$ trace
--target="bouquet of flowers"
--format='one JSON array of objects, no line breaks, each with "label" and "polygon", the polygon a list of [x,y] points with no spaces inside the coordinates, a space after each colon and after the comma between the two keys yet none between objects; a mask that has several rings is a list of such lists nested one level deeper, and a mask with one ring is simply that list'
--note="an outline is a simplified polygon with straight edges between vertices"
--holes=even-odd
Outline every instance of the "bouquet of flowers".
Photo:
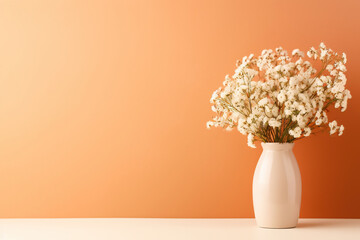
[{"label": "bouquet of flowers", "polygon": [[[308,59],[305,58],[304,53],[297,49],[293,50],[291,56],[281,47],[271,50],[263,50],[260,56],[256,58],[253,54],[244,57],[242,61],[238,61],[235,73],[232,77],[227,75],[222,86],[214,92],[211,98],[212,109],[217,115],[207,123],[207,127],[221,127],[231,130],[236,127],[241,134],[248,135],[248,146],[255,148],[254,141],[259,140],[265,142],[290,143],[308,136],[321,130],[329,129],[331,134],[338,133],[339,136],[343,134],[344,126],[338,125],[336,120],[329,122],[327,113],[332,105],[336,108],[341,108],[342,112],[346,110],[348,101],[351,97],[350,91],[345,88],[346,82],[346,53],[340,55],[321,43],[318,49],[311,47],[307,54]],[[314,66],[320,65],[315,62],[321,63],[321,67],[317,70]]]}]

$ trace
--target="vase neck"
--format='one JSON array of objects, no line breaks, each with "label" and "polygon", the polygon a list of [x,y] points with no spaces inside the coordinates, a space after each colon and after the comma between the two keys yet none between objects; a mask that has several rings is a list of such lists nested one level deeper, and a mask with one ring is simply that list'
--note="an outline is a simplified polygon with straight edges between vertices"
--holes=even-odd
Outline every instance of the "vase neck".
[{"label": "vase neck", "polygon": [[264,150],[279,151],[291,151],[293,149],[294,145],[294,143],[266,143],[262,142],[261,145]]}]

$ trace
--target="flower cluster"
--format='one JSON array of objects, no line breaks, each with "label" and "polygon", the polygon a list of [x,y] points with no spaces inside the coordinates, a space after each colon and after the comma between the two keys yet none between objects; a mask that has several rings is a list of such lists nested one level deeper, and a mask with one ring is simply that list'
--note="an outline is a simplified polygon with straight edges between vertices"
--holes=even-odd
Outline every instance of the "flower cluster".
[{"label": "flower cluster", "polygon": [[[347,79],[345,75],[346,69],[345,64],[347,60],[345,53],[340,55],[321,43],[319,49],[311,48],[307,53],[307,57],[298,49],[293,50],[291,56],[281,47],[271,50],[263,50],[260,56],[256,57],[252,54],[243,58],[238,64],[233,77],[226,76],[222,87],[216,90],[211,97],[212,110],[218,115],[207,123],[208,128],[212,126],[217,127],[223,127],[230,131],[236,127],[241,134],[248,135],[248,145],[255,148],[254,141],[259,140],[265,142],[277,142],[281,143],[290,142],[306,137],[322,129],[329,129],[331,134],[337,133],[341,136],[345,127],[338,125],[336,121],[329,122],[327,114],[330,106],[334,105],[335,109],[340,107],[342,112],[346,110],[348,101],[351,97],[350,91],[344,87]],[[322,66],[317,70],[314,66],[318,61]]]}]

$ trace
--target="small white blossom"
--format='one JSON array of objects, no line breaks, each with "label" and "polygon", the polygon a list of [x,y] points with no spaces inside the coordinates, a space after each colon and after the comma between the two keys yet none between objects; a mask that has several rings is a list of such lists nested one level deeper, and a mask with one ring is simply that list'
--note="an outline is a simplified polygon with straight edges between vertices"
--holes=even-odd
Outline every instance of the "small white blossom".
[{"label": "small white blossom", "polygon": [[248,136],[248,146],[253,147],[251,148],[256,148],[255,144],[254,143],[254,137],[252,133],[251,132]]},{"label": "small white blossom", "polygon": [[337,125],[337,121],[335,120],[329,123],[330,131],[330,135],[334,134],[339,128]]},{"label": "small white blossom", "polygon": [[290,130],[289,133],[291,135],[295,138],[299,138],[301,135],[301,128],[300,127],[296,127],[294,130]]},{"label": "small white blossom", "polygon": [[294,49],[292,52],[292,56],[295,56],[304,57],[304,53],[302,52],[298,49]]},{"label": "small white blossom", "polygon": [[268,99],[266,98],[262,98],[264,99],[261,99],[258,103],[259,106],[263,106],[267,104],[268,103]]},{"label": "small white blossom", "polygon": [[333,65],[329,64],[326,68],[327,71],[331,72],[333,68]]},{"label": "small white blossom", "polygon": [[344,52],[342,55],[344,65],[345,63],[346,65],[347,59],[346,55]]},{"label": "small white blossom", "polygon": [[269,126],[276,128],[274,127],[280,127],[281,126],[281,122],[276,120],[277,119],[271,118],[269,121]]},{"label": "small white blossom", "polygon": [[311,133],[311,129],[309,127],[305,127],[307,128],[304,128],[304,136],[306,137],[310,135]]},{"label": "small white blossom", "polygon": [[286,97],[284,93],[282,91],[277,97],[278,101],[281,103],[283,103],[286,99]]},{"label": "small white blossom", "polygon": [[315,124],[319,126],[320,125],[323,123],[322,119],[317,119],[315,122]]},{"label": "small white blossom", "polygon": [[344,126],[342,124],[339,129],[339,132],[338,136],[341,136],[342,135],[344,130]]}]

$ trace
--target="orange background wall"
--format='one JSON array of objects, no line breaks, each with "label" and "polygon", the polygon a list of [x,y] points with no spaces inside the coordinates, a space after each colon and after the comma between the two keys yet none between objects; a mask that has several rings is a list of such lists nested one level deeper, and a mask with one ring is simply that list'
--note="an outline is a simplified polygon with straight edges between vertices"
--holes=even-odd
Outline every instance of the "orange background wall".
[{"label": "orange background wall", "polygon": [[345,134],[341,137],[330,137],[324,134],[298,142],[294,150],[302,172],[303,190],[301,217],[360,217],[359,100],[360,90],[359,71],[360,57],[360,1],[201,1],[73,1],[25,1],[1,0],[0,8],[0,217],[253,217],[251,190],[253,172],[261,151],[260,145],[256,150],[248,148],[245,137],[236,132],[228,133],[221,129],[206,130],[205,124],[212,116],[209,101],[211,94],[222,82],[225,75],[234,71],[235,61],[251,53],[259,54],[262,49],[281,46],[289,50],[299,48],[304,50],[323,41],[334,50],[348,53],[348,84],[353,96],[345,113],[332,115],[345,125]]}]

